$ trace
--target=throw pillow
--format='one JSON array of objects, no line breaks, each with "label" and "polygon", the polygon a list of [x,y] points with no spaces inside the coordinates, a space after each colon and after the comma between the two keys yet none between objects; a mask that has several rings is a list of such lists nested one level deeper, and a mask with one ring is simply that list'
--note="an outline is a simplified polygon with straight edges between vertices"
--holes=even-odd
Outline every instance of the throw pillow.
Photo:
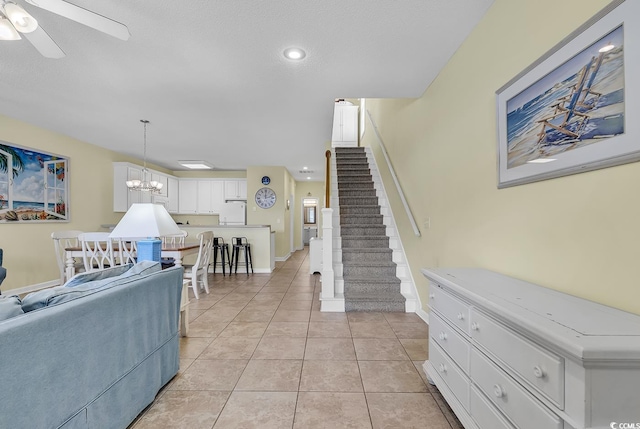
[{"label": "throw pillow", "polygon": [[19,297],[15,295],[14,296],[0,295],[0,321],[6,320],[24,313],[21,306],[21,301]]},{"label": "throw pillow", "polygon": [[128,271],[132,266],[132,264],[127,264],[125,265],[121,265],[101,270],[82,273],[78,274],[73,277],[62,286],[67,287],[75,287],[79,285],[93,281],[100,280],[113,277],[118,276]]}]

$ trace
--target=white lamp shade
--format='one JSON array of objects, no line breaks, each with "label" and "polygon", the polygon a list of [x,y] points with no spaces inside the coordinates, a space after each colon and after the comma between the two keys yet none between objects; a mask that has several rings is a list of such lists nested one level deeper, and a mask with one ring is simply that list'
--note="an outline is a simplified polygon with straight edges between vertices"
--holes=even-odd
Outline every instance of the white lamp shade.
[{"label": "white lamp shade", "polygon": [[4,8],[5,13],[7,17],[11,22],[15,28],[19,31],[23,33],[28,33],[32,32],[36,30],[38,26],[37,20],[29,14],[21,7],[14,3],[5,3]]},{"label": "white lamp shade", "polygon": [[8,19],[4,18],[0,18],[0,40],[19,40],[22,38],[19,34],[15,29]]},{"label": "white lamp shade", "polygon": [[159,237],[167,235],[180,234],[180,230],[175,222],[166,210],[164,206],[158,204],[146,203],[134,203],[129,209],[110,234],[110,238],[136,238]]}]

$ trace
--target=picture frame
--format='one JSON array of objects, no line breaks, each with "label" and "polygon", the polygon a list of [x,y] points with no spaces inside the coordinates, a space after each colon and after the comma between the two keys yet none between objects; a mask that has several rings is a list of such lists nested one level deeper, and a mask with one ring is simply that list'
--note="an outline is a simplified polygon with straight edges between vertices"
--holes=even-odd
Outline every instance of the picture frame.
[{"label": "picture frame", "polygon": [[69,222],[69,199],[68,174],[69,158],[35,149],[14,145],[0,140],[0,224],[27,224],[49,222]]},{"label": "picture frame", "polygon": [[640,160],[640,121],[627,119],[640,117],[640,99],[632,97],[640,92],[640,48],[640,2],[615,0],[502,87],[496,91],[498,147],[497,151],[498,189],[614,166]]}]

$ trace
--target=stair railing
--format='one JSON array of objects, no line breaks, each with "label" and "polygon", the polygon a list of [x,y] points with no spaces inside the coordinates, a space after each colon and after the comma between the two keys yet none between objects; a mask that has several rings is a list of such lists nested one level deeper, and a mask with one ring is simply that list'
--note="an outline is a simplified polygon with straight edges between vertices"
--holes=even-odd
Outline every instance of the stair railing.
[{"label": "stair railing", "polygon": [[419,229],[412,213],[409,207],[403,191],[389,157],[381,136],[369,110],[367,110],[367,115],[372,125],[379,144],[382,152],[386,161],[387,165],[397,190],[412,227],[416,236],[421,236],[421,233]]},{"label": "stair railing", "polygon": [[[321,300],[333,300],[335,297],[335,283],[333,265],[333,209],[330,208],[331,185],[330,174],[330,165],[331,151],[327,150],[325,154],[326,158],[326,169],[325,184],[326,188],[325,193],[325,208],[322,209],[323,220],[322,253],[322,281]],[[324,308],[328,307],[325,303]]]}]

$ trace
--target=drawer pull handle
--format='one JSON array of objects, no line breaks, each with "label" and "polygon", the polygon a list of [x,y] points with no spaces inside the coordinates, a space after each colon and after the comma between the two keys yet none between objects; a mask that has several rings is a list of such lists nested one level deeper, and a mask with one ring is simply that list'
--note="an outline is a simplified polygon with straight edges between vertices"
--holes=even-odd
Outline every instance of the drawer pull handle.
[{"label": "drawer pull handle", "polygon": [[447,372],[447,366],[443,364],[440,364],[439,366],[439,370],[442,374],[443,373]]},{"label": "drawer pull handle", "polygon": [[442,340],[447,340],[448,337],[446,333],[442,332],[439,334],[439,338]]},{"label": "drawer pull handle", "polygon": [[463,313],[458,313],[457,318],[459,320],[463,320],[464,318],[464,317]]},{"label": "drawer pull handle", "polygon": [[495,386],[494,384],[494,393],[496,397],[500,398],[504,396],[505,394],[504,390],[502,389],[500,385],[496,384]]},{"label": "drawer pull handle", "polygon": [[477,322],[473,322],[471,325],[471,329],[474,331],[478,331],[480,326]]},{"label": "drawer pull handle", "polygon": [[533,369],[534,374],[536,378],[541,378],[545,377],[546,374],[544,370],[538,366],[535,366]]},{"label": "drawer pull handle", "polygon": [[435,294],[431,293],[429,294],[429,298],[433,300],[434,298],[435,300]]}]

